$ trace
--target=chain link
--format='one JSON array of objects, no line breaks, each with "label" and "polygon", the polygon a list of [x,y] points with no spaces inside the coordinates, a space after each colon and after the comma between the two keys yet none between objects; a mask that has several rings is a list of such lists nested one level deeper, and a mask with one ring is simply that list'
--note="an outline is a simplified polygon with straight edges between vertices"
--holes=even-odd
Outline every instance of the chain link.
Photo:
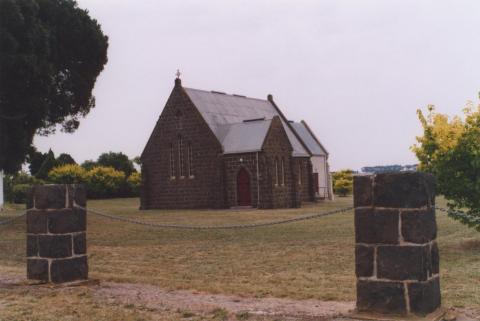
[{"label": "chain link", "polygon": [[87,209],[77,206],[77,207],[99,216],[113,220],[120,221],[145,226],[159,228],[181,229],[196,230],[215,230],[238,229],[242,229],[253,228],[277,225],[290,223],[314,219],[339,213],[343,213],[354,209],[351,207],[343,208],[321,213],[293,218],[262,223],[219,226],[197,226],[187,225],[167,224],[163,224],[147,222],[104,213],[93,209]]},{"label": "chain link", "polygon": [[[151,227],[162,228],[180,229],[199,230],[243,229],[269,226],[285,224],[296,222],[309,220],[341,213],[347,212],[355,208],[353,207],[347,207],[326,212],[293,218],[268,222],[251,224],[244,224],[220,226],[196,226],[188,225],[166,224],[162,224],[143,221],[135,219],[131,219],[98,211],[94,209],[87,209],[82,207],[76,206],[77,207],[99,216],[113,220],[139,225]],[[6,220],[0,221],[0,226],[12,223],[26,215],[26,211],[22,214]],[[448,209],[439,207],[435,207],[436,210],[447,213],[451,213],[464,214],[464,212],[458,211],[452,211]]]},{"label": "chain link", "polygon": [[8,223],[12,223],[17,220],[25,216],[26,214],[26,212],[25,212],[21,214],[12,218],[1,221],[0,222],[0,226],[10,224]]}]

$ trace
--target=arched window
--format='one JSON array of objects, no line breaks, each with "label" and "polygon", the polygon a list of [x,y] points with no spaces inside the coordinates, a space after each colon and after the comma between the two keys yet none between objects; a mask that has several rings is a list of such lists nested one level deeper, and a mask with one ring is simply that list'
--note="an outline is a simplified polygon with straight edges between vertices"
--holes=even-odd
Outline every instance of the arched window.
[{"label": "arched window", "polygon": [[174,147],[172,142],[170,145],[170,176],[173,180],[174,179],[176,175],[175,170],[175,162]]},{"label": "arched window", "polygon": [[191,178],[195,177],[194,176],[193,167],[193,158],[192,149],[192,145],[189,141],[187,149],[188,172],[188,176]]},{"label": "arched window", "polygon": [[303,162],[299,161],[298,166],[298,184],[301,185],[302,185],[302,177],[303,173],[302,168],[302,163]]},{"label": "arched window", "polygon": [[183,178],[185,175],[184,171],[185,167],[184,156],[183,144],[183,140],[181,136],[179,136],[178,139],[178,145],[179,163],[179,172],[180,178]]},{"label": "arched window", "polygon": [[275,186],[278,186],[279,180],[279,173],[278,158],[275,158],[274,163],[274,168],[275,182]]},{"label": "arched window", "polygon": [[281,163],[281,184],[282,186],[285,185],[285,162],[283,157],[282,156]]}]

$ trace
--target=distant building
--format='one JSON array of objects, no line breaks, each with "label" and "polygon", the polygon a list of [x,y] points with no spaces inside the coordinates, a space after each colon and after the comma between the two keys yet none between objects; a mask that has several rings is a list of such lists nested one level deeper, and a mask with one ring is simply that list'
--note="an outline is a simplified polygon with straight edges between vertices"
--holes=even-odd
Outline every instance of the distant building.
[{"label": "distant building", "polygon": [[418,165],[416,164],[412,164],[414,165],[392,165],[376,166],[364,167],[360,170],[364,173],[380,173],[395,172],[416,171],[418,170]]},{"label": "distant building", "polygon": [[141,208],[224,208],[240,206],[249,206],[263,208],[278,208],[297,207],[306,201],[313,201],[318,198],[330,198],[332,194],[328,168],[328,153],[304,121],[297,123],[289,122],[269,95],[267,100],[249,98],[239,95],[228,95],[221,92],[200,90],[182,87],[181,80],[177,78],[173,89],[141,156],[142,170]]}]

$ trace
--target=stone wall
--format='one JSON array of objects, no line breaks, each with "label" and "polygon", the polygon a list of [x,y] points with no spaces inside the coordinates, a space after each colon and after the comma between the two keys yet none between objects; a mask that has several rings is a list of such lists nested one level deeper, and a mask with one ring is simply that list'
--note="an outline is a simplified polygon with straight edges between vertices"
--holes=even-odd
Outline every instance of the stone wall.
[{"label": "stone wall", "polygon": [[[260,179],[257,186],[256,177],[256,153],[229,155],[223,155],[222,147],[209,127],[182,87],[180,79],[176,79],[175,85],[141,156],[142,166],[141,209],[161,208],[226,208],[236,206],[236,176],[240,166],[246,167],[251,174],[252,194],[252,205],[264,208],[280,208],[300,206],[301,200],[310,201],[314,200],[314,193],[310,158],[292,158],[292,148],[279,116],[274,117],[259,157]],[[179,175],[180,162],[178,148],[178,136],[182,137],[185,161],[184,172],[188,172],[187,146],[191,143],[193,158],[193,175]],[[274,157],[285,160],[286,178],[284,184],[275,186],[273,182]],[[298,166],[293,162],[299,162],[302,166],[302,185],[298,185],[295,177]],[[173,144],[173,160],[176,174],[172,176],[170,170],[170,148]],[[237,163],[241,157],[245,160],[244,164]],[[260,189],[260,203],[258,200],[258,185]]]},{"label": "stone wall", "polygon": [[432,175],[421,173],[393,173],[368,176],[354,176],[355,231],[356,241],[355,251],[357,284],[357,312],[423,316],[435,311],[441,304],[439,276],[439,254],[436,240],[437,232],[435,217],[435,183]]},{"label": "stone wall", "polygon": [[[309,157],[294,157],[293,160],[293,170],[295,178],[295,183],[300,200],[304,202],[310,202],[315,201],[315,188],[313,178],[313,168],[312,163]],[[301,176],[301,181],[300,183],[299,176]]]},{"label": "stone wall", "polygon": [[225,171],[225,191],[227,199],[226,200],[227,207],[234,207],[238,205],[237,196],[237,177],[238,173],[242,167],[246,169],[250,175],[251,204],[254,208],[258,206],[257,162],[257,153],[244,153],[242,154],[229,154],[223,156]]},{"label": "stone wall", "polygon": [[83,186],[75,185],[46,185],[33,187],[29,194],[27,205],[27,278],[31,280],[37,280],[45,282],[61,283],[79,280],[86,280],[88,276],[88,269],[86,239],[86,211],[75,206],[86,207],[86,194]]},{"label": "stone wall", "polygon": [[[261,206],[264,208],[285,208],[294,207],[299,203],[297,200],[297,188],[295,181],[292,162],[293,162],[292,153],[293,150],[285,130],[279,116],[274,116],[272,122],[264,141],[263,148],[265,157],[264,176],[262,187],[264,197]],[[278,184],[275,184],[276,177],[275,160],[278,159],[278,166],[280,174]],[[281,171],[281,162],[283,158],[284,164],[285,179],[282,184]]]},{"label": "stone wall", "polygon": [[[176,79],[174,88],[160,116],[141,157],[142,168],[141,209],[158,208],[222,208],[226,207],[225,201],[222,150],[220,144],[206,122],[193,104],[181,85],[180,79]],[[179,166],[178,137],[182,136],[184,159],[184,176],[179,175]],[[188,175],[188,168],[187,147],[190,143],[192,147],[193,162],[193,175]],[[170,147],[173,143],[175,171],[176,173],[173,178],[170,173]]]}]

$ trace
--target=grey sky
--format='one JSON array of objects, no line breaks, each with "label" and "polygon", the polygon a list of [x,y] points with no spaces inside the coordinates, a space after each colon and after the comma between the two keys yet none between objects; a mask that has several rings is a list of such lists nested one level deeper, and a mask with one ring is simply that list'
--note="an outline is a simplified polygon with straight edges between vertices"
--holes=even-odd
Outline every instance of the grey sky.
[{"label": "grey sky", "polygon": [[306,120],[329,151],[331,168],[335,169],[399,163],[404,164],[415,163],[416,159],[409,149],[421,131],[415,111],[433,102],[441,113],[458,114],[467,100],[477,101],[477,93],[480,89],[480,1],[474,1],[258,1],[201,1],[79,0],[79,6],[87,9],[101,24],[104,31],[110,38],[109,61],[94,90],[98,105],[82,122],[78,131],[72,135],[60,133],[47,138],[39,137],[35,141],[39,149],[45,151],[50,147],[57,153],[68,152],[78,161],[97,158],[100,153],[107,151],[122,151],[132,157],[140,154],[172,89],[176,68],[181,69],[183,86],[209,90],[217,90],[265,99],[270,92],[289,120]]}]

